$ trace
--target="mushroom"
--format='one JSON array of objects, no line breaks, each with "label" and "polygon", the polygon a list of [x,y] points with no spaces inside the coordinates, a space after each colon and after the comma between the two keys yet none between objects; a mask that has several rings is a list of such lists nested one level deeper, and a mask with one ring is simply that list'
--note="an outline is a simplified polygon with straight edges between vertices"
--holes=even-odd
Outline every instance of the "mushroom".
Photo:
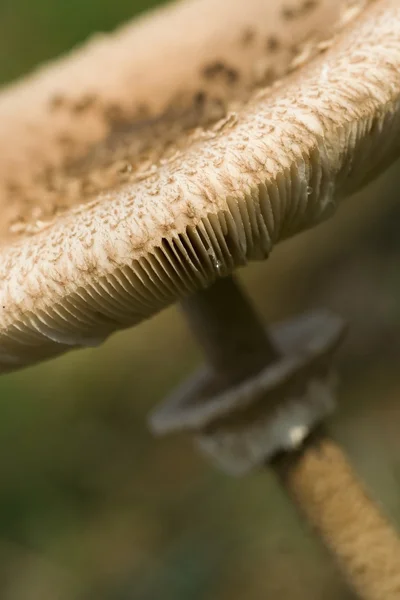
[{"label": "mushroom", "polygon": [[[320,425],[335,407],[331,360],[345,330],[340,318],[325,312],[304,316],[266,332],[232,276],[237,267],[268,257],[275,243],[315,225],[333,214],[339,202],[378,174],[400,154],[400,6],[396,0],[272,3],[256,0],[232,2],[232,13],[227,15],[224,0],[192,0],[163,9],[109,39],[100,41],[0,95],[0,118],[6,123],[0,142],[8,151],[0,160],[0,204],[4,216],[0,232],[0,371],[7,372],[76,348],[99,343],[117,329],[134,325],[179,299],[207,356],[208,367],[182,386],[150,419],[156,431],[190,430],[205,450],[230,471],[242,472],[268,461],[338,559],[347,578],[364,599],[394,598],[400,595],[400,541],[352,473],[344,456]],[[262,46],[249,47],[257,36],[264,38]],[[142,52],[137,62],[124,59]],[[160,62],[168,68],[150,70]]]}]

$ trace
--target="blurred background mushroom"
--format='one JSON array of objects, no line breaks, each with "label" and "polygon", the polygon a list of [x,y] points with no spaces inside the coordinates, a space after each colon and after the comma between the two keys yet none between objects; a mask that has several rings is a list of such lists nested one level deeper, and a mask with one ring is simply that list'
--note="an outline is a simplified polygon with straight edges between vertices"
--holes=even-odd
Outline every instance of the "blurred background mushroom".
[{"label": "blurred background mushroom", "polygon": [[[139,598],[236,597],[259,598],[279,593],[294,598],[348,598],[320,550],[299,527],[289,506],[273,482],[253,475],[244,487],[210,470],[178,439],[157,447],[143,427],[144,415],[157,397],[164,395],[200,358],[180,317],[171,309],[147,324],[113,338],[94,354],[90,349],[26,371],[0,379],[2,461],[0,465],[2,592],[6,599],[53,598]],[[273,319],[316,305],[331,306],[351,321],[351,336],[341,354],[343,380],[341,388],[342,406],[334,427],[365,478],[395,520],[400,521],[399,502],[397,372],[399,324],[396,267],[397,239],[396,168],[360,195],[331,222],[278,248],[266,265],[252,267],[243,274],[263,316]],[[10,49],[19,39],[21,64],[1,64],[5,78],[22,73],[22,60],[34,59],[28,48],[29,34],[45,43],[41,29],[58,30],[49,21],[65,23],[64,6],[55,2],[47,5],[35,2],[35,18],[23,14],[24,3],[3,4],[0,22],[8,45],[2,56],[19,55]],[[99,1],[95,16],[87,4],[87,30],[79,31],[71,10],[70,40],[62,48],[51,43],[36,60],[51,56],[99,28],[109,27],[132,14],[132,3],[115,3],[115,17]],[[24,30],[24,36],[10,36],[12,22]]]}]

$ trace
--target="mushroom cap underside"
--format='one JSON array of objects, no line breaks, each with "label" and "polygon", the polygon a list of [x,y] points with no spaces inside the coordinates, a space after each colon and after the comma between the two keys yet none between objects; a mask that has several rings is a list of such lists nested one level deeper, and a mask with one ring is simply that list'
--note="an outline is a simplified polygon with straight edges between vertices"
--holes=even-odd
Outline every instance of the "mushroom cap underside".
[{"label": "mushroom cap underside", "polygon": [[[400,154],[400,7],[397,0],[377,0],[348,7],[340,31],[330,29],[330,39],[320,40],[287,64],[286,75],[268,87],[244,86],[241,95],[225,93],[222,116],[206,119],[204,114],[188,117],[186,109],[145,120],[124,131],[121,155],[121,141],[111,136],[105,145],[94,146],[81,161],[62,166],[62,177],[51,174],[53,192],[59,179],[78,182],[88,178],[94,190],[87,200],[40,221],[36,228],[22,226],[0,244],[0,371],[5,372],[54,356],[72,348],[96,344],[116,330],[139,322],[180,298],[205,286],[251,260],[266,258],[276,242],[312,226],[331,215],[339,201],[374,176]],[[156,155],[149,154],[149,142],[155,132]],[[110,168],[105,182],[100,173]],[[57,194],[66,193],[61,184]]]}]

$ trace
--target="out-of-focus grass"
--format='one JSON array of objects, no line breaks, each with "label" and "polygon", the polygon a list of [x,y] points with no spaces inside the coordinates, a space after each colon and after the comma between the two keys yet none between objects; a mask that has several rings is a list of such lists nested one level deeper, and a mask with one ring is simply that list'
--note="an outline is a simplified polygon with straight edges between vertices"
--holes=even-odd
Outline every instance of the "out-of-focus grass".
[{"label": "out-of-focus grass", "polygon": [[0,5],[0,82],[10,81],[38,64],[59,54],[82,42],[91,32],[108,31],[136,14],[161,3],[160,0],[95,0],[21,0],[1,0]]},{"label": "out-of-focus grass", "polygon": [[[201,360],[199,354],[177,310],[173,308],[135,329],[116,335],[99,349],[76,352],[38,367],[0,378],[0,597],[5,600],[253,600],[280,597],[290,600],[351,600],[325,554],[302,524],[269,473],[257,473],[242,480],[230,479],[206,464],[186,439],[153,440],[145,425],[146,412]],[[277,248],[268,263],[247,268],[243,275],[261,313],[267,318],[276,318],[317,305],[330,306],[350,319],[353,330],[341,354],[342,387],[341,410],[332,424],[366,481],[396,521],[400,522],[400,447],[397,434],[400,416],[397,405],[400,383],[398,376],[400,287],[397,273],[398,235],[390,223],[398,223],[399,215],[394,203],[396,180],[392,174],[350,205],[336,220]],[[110,0],[2,0],[0,7],[0,81],[7,81],[86,38],[94,30],[106,30],[152,3],[148,1]],[[378,204],[377,196],[387,196],[387,209]]]}]

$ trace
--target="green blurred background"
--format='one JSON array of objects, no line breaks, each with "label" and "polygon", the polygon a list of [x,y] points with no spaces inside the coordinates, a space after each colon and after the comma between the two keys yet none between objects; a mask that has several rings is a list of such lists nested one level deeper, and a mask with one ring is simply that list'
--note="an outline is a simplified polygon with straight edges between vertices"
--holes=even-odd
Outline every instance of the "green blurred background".
[{"label": "green blurred background", "polygon": [[[238,480],[222,475],[197,455],[189,440],[179,438],[153,439],[146,428],[146,412],[202,360],[177,309],[171,309],[135,329],[116,335],[99,349],[76,352],[52,362],[0,379],[0,597],[4,600],[259,600],[267,598],[351,600],[321,547],[300,521],[270,473],[260,473]],[[331,425],[364,480],[395,522],[400,525],[400,373],[400,271],[398,267],[400,247],[397,166],[346,205],[331,222],[280,246],[266,263],[249,267],[241,275],[264,318],[274,320],[314,306],[330,306],[351,322],[350,334],[338,360],[342,379],[339,410]],[[156,2],[147,0],[0,0],[0,82],[5,83],[84,40],[91,32],[108,30]]]}]

